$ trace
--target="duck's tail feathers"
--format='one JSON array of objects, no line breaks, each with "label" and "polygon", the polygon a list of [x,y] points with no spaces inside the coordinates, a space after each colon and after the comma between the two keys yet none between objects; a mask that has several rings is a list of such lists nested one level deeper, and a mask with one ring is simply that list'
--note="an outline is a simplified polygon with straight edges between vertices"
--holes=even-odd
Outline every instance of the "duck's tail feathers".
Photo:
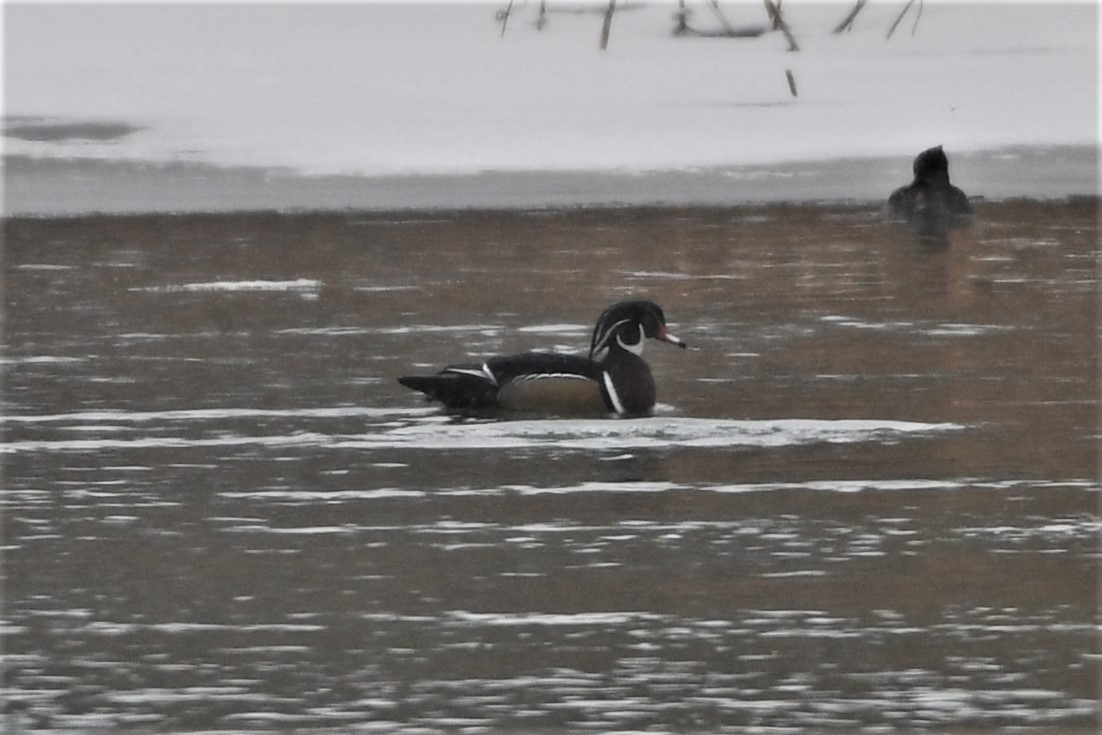
[{"label": "duck's tail feathers", "polygon": [[447,369],[437,374],[430,376],[405,376],[398,378],[398,382],[406,387],[424,394],[428,400],[439,401],[449,408],[468,409],[488,408],[496,405],[497,395],[497,388],[496,384],[473,372],[451,369]]}]

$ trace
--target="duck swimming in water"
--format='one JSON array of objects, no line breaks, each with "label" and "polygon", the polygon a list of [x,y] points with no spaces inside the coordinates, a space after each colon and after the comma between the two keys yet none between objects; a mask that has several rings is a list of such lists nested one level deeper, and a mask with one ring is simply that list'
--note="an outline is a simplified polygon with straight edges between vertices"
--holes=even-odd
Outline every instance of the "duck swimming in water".
[{"label": "duck swimming in water", "polygon": [[889,197],[887,205],[888,217],[893,220],[908,223],[920,235],[944,236],[949,230],[970,225],[973,210],[966,194],[950,182],[947,157],[941,145],[927,149],[919,154],[913,161],[914,180],[909,184],[896,189]]},{"label": "duck swimming in water", "polygon": [[630,300],[611,305],[599,317],[593,332],[588,356],[542,352],[532,352],[491,358],[482,363],[448,365],[433,376],[401,376],[398,382],[452,409],[467,410],[503,409],[554,414],[597,414],[638,415],[648,413],[656,403],[656,388],[650,369],[641,357],[646,339],[654,339],[685,348],[686,344],[668,331],[662,309],[651,300]]}]

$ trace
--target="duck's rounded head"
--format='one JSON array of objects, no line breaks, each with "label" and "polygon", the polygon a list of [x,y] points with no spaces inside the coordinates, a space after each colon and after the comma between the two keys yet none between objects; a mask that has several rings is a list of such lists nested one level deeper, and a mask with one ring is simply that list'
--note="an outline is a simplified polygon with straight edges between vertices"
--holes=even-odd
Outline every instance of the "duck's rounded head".
[{"label": "duck's rounded head", "polygon": [[930,182],[942,178],[948,182],[948,160],[941,144],[923,151],[913,160],[913,169],[915,182]]},{"label": "duck's rounded head", "polygon": [[600,316],[595,327],[591,343],[590,358],[595,361],[600,362],[608,356],[610,350],[617,347],[638,355],[642,353],[645,340],[649,338],[667,342],[685,348],[685,343],[667,330],[665,316],[661,308],[654,302],[647,300],[630,300],[616,303],[608,307]]}]

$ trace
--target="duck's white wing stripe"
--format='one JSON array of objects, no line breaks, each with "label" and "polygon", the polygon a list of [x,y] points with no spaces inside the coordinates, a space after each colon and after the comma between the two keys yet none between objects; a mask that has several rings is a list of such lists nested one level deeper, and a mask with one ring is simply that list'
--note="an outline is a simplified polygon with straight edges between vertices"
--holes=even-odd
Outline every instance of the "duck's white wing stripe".
[{"label": "duck's white wing stripe", "polygon": [[479,368],[449,368],[445,371],[450,373],[467,375],[489,381],[492,385],[497,385],[497,381],[495,376],[490,370],[487,364],[483,363]]},{"label": "duck's white wing stripe", "polygon": [[489,381],[495,385],[497,385],[498,382],[496,377],[489,367],[487,363],[484,362],[481,366],[481,371]]},{"label": "duck's white wing stripe", "polygon": [[606,370],[602,374],[602,379],[608,395],[614,409],[617,414],[625,414],[625,410],[613,384],[610,374]]},{"label": "duck's white wing stripe", "polygon": [[587,376],[575,373],[558,372],[554,373],[535,373],[519,375],[510,382],[526,381],[546,379],[567,379],[590,380]]}]

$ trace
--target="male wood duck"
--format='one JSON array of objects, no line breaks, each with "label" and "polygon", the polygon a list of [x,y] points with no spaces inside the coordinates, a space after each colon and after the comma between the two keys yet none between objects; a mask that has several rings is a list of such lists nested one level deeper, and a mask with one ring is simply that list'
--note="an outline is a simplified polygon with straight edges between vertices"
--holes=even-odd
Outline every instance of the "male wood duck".
[{"label": "male wood duck", "polygon": [[969,225],[973,210],[965,192],[950,183],[947,157],[940,145],[921,152],[913,161],[914,181],[910,184],[896,189],[888,198],[888,214],[891,219],[906,222],[914,227],[919,234],[942,235],[949,229]]},{"label": "male wood duck", "polygon": [[428,400],[438,400],[449,408],[464,410],[504,409],[555,414],[595,414],[640,415],[652,410],[656,400],[656,388],[650,369],[641,357],[646,339],[652,338],[686,348],[686,344],[667,330],[663,311],[657,304],[643,299],[615,303],[602,313],[595,326],[588,356],[543,352],[532,352],[491,358],[483,363],[449,365],[433,376],[406,376],[398,379],[402,385],[425,394]]}]

